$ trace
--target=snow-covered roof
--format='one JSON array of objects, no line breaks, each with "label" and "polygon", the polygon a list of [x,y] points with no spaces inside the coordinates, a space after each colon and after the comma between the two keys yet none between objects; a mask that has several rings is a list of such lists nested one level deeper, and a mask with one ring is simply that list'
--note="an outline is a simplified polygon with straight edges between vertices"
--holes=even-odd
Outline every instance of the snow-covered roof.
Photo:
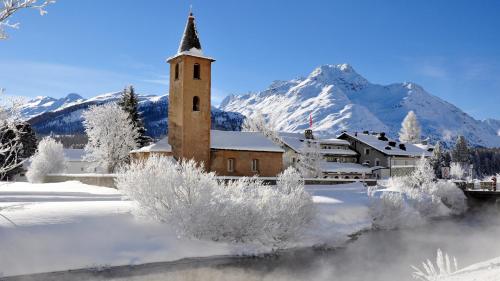
[{"label": "snow-covered roof", "polygon": [[230,131],[211,130],[211,149],[231,150],[254,151],[279,152],[284,152],[284,150],[279,146],[275,144],[261,133],[259,132],[252,132]]},{"label": "snow-covered roof", "polygon": [[62,150],[66,159],[71,162],[76,161],[84,161],[83,159],[85,155],[85,150],[83,149],[76,149],[70,148],[66,148]]},{"label": "snow-covered roof", "polygon": [[322,161],[320,164],[321,170],[326,173],[356,173],[363,174],[361,173],[370,174],[372,173],[372,168],[364,166],[360,164],[354,163],[346,163],[332,162]]},{"label": "snow-covered roof", "polygon": [[143,147],[135,150],[132,150],[131,153],[151,152],[172,152],[172,148],[168,142],[168,137],[165,137],[160,140],[159,141],[148,146]]},{"label": "snow-covered roof", "polygon": [[[348,148],[349,142],[345,140],[337,139],[317,139],[313,140],[307,140],[309,141],[316,142],[322,144],[330,144],[335,145],[346,146],[346,149],[320,149],[320,154],[337,155],[357,155],[356,152]],[[280,132],[278,135],[281,141],[286,145],[295,151],[299,153],[303,148],[304,143],[305,139],[304,135],[299,133],[294,133]]]},{"label": "snow-covered roof", "polygon": [[[386,155],[395,156],[401,156],[420,157],[423,155],[427,157],[433,156],[431,153],[412,144],[408,143],[403,143],[406,149],[404,150],[399,147],[401,143],[391,139],[388,139],[386,135],[387,140],[380,140],[378,134],[367,133],[369,134],[359,132],[355,133],[351,132],[345,132],[340,135],[346,135],[359,141],[377,150]],[[394,142],[397,144],[394,146],[389,145],[389,142]]]},{"label": "snow-covered roof", "polygon": [[424,144],[420,143],[418,144],[413,144],[416,146],[422,149],[427,151],[432,152],[434,148],[435,147],[429,144]]}]

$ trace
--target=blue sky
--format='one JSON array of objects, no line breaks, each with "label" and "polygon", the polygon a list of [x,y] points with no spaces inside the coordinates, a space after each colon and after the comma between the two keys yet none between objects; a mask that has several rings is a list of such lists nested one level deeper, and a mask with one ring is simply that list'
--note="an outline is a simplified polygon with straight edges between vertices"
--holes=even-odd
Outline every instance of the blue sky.
[{"label": "blue sky", "polygon": [[140,93],[163,94],[168,92],[166,58],[176,52],[185,23],[190,3],[193,7],[204,53],[218,59],[213,66],[213,103],[218,103],[225,95],[265,89],[274,80],[285,80],[306,75],[319,65],[326,64],[349,63],[369,81],[382,84],[410,81],[420,84],[429,92],[451,102],[477,118],[500,118],[500,16],[500,1],[430,0],[359,1],[355,0],[261,1],[151,0],[147,1],[125,0],[58,0],[56,4],[50,7],[48,15],[41,17],[34,11],[23,11],[11,20],[21,22],[20,30],[8,30],[11,39],[0,41],[0,86],[6,88],[8,94],[32,97],[42,95],[61,97],[73,92],[89,97],[102,93],[120,90],[127,84],[134,84]]}]

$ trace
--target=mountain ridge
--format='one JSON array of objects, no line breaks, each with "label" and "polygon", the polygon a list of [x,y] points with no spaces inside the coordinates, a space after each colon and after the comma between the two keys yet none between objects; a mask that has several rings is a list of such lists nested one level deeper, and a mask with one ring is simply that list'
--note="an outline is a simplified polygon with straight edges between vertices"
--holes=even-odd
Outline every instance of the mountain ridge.
[{"label": "mountain ridge", "polygon": [[415,111],[422,127],[422,136],[433,142],[440,140],[451,146],[458,135],[464,135],[470,143],[477,146],[500,147],[500,121],[493,119],[486,121],[477,120],[452,104],[426,92],[422,86],[412,82],[395,83],[382,85],[372,83],[356,72],[353,67],[347,64],[317,66],[308,76],[288,81],[275,81],[266,89],[257,93],[229,96],[221,102],[220,109],[227,111],[238,112],[246,116],[253,116],[256,112],[260,112],[272,120],[278,131],[300,132],[309,127],[309,115],[311,113],[314,121],[313,128],[318,134],[333,137],[345,130],[354,131],[362,131],[366,130],[387,132],[391,137],[396,138],[403,119],[410,110]]},{"label": "mountain ridge", "polygon": [[[415,111],[422,127],[422,136],[433,142],[441,140],[451,147],[458,135],[464,135],[473,146],[500,147],[500,120],[488,119],[483,121],[475,119],[452,104],[428,93],[422,86],[412,82],[395,83],[384,85],[371,83],[347,64],[330,65],[316,67],[309,75],[288,80],[274,80],[268,88],[260,92],[227,96],[217,108],[212,108],[212,122],[215,129],[239,130],[245,117],[260,112],[273,120],[278,131],[301,132],[309,127],[309,114],[313,115],[313,128],[319,135],[334,137],[344,130],[353,131],[383,131],[393,138],[397,138],[402,120],[410,109]],[[72,134],[83,133],[81,114],[88,106],[119,100],[121,91],[106,93],[87,99],[73,93],[59,99],[48,97],[37,97],[21,107],[21,116],[30,121],[38,134]],[[167,133],[168,95],[157,96],[140,94],[139,99],[139,109],[144,116],[146,128],[151,136],[157,138]]]}]

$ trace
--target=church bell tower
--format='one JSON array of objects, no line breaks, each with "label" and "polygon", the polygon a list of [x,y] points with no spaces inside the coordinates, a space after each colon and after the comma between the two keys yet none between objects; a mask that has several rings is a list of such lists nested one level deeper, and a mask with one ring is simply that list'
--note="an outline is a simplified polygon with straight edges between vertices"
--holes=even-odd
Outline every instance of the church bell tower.
[{"label": "church bell tower", "polygon": [[195,23],[195,17],[190,12],[187,22],[179,47],[178,51],[176,55],[168,59],[170,66],[169,100],[168,119],[168,140],[173,150],[173,154],[176,159],[193,159],[204,166],[207,170],[210,166],[210,140],[211,118],[211,63],[215,61],[214,59],[204,56],[202,50]]}]

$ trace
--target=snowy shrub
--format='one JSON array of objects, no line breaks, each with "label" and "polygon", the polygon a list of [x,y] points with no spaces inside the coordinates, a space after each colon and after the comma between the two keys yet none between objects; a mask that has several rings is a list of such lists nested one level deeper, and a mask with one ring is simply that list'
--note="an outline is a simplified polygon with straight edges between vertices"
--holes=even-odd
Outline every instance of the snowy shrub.
[{"label": "snowy shrub", "polygon": [[64,152],[62,143],[56,142],[53,138],[49,137],[44,137],[38,145],[38,149],[34,155],[31,159],[31,164],[28,170],[26,175],[29,182],[34,183],[38,183],[43,182],[44,177],[48,174],[53,173],[59,173],[64,171],[66,167],[66,160],[64,157]]},{"label": "snowy shrub", "polygon": [[464,213],[467,209],[467,199],[463,191],[456,186],[453,182],[445,181],[447,182],[441,181],[434,184],[434,188],[432,190],[433,195],[441,199],[442,203],[451,210],[451,213],[456,215]]},{"label": "snowy shrub", "polygon": [[435,281],[443,279],[443,278],[452,274],[458,270],[458,265],[456,257],[451,257],[447,254],[442,252],[441,249],[437,249],[436,266],[428,259],[422,263],[422,269],[415,266],[411,266],[413,270],[415,270],[412,274],[413,278],[422,281]]},{"label": "snowy shrub", "polygon": [[167,158],[154,156],[143,162],[133,162],[127,167],[121,169],[116,180],[117,187],[127,195],[138,202],[141,214],[172,225],[180,234],[200,239],[234,242],[256,242],[267,245],[280,246],[300,235],[305,226],[313,219],[314,211],[311,196],[305,191],[303,182],[299,174],[292,169],[286,170],[279,178],[276,186],[266,185],[255,178],[245,178],[227,183],[219,182],[213,173],[207,173],[192,161],[177,163]]},{"label": "snowy shrub", "polygon": [[393,228],[415,224],[419,224],[426,219],[451,215],[462,214],[467,208],[467,204],[465,195],[453,182],[435,181],[432,168],[428,160],[422,158],[419,162],[414,172],[408,176],[402,177],[390,178],[384,185],[384,189],[370,192],[369,195],[371,200],[370,209],[373,218],[374,226],[380,228]]},{"label": "snowy shrub", "polygon": [[418,224],[421,222],[421,218],[417,211],[408,206],[403,193],[392,191],[386,191],[382,192],[376,192],[371,196],[377,196],[377,200],[371,200],[370,210],[373,220],[373,224],[375,228],[391,229],[403,226],[409,226]]},{"label": "snowy shrub", "polygon": [[461,163],[457,163],[455,162],[450,164],[450,176],[452,179],[459,180],[463,179],[465,174],[465,170]]}]

